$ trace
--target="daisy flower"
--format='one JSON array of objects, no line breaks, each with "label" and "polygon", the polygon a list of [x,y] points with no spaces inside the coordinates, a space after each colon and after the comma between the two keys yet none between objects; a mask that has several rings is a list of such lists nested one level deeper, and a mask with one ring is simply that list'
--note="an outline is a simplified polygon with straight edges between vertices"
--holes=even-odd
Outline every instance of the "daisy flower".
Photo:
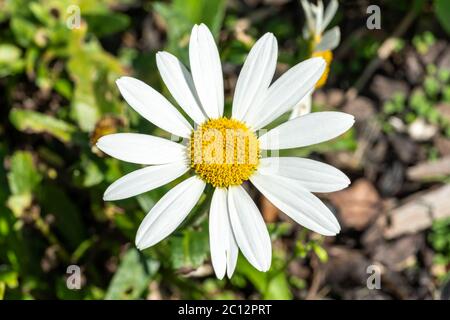
[{"label": "daisy flower", "polygon": [[312,192],[332,192],[346,187],[351,182],[342,172],[328,165],[308,159],[285,157],[261,157],[262,151],[295,148],[310,145],[335,138],[350,128],[355,120],[351,115],[338,112],[324,112],[314,113],[288,121],[257,137],[256,132],[292,108],[294,104],[313,88],[325,69],[323,58],[313,58],[295,65],[271,85],[277,62],[277,40],[269,32],[258,40],[251,50],[242,68],[235,90],[231,118],[224,117],[224,94],[222,73],[218,50],[212,35],[206,26],[202,24],[193,26],[189,44],[190,71],[174,56],[166,52],[157,53],[157,65],[163,80],[177,103],[195,123],[194,128],[171,103],[155,90],[139,80],[125,76],[116,81],[120,92],[131,107],[153,124],[173,134],[185,138],[182,144],[155,136],[133,133],[120,133],[103,136],[96,144],[103,152],[120,160],[149,166],[130,173],[117,180],[105,191],[104,200],[120,200],[152,190],[189,172],[190,176],[166,193],[153,207],[143,220],[137,232],[135,243],[140,250],[153,246],[173,232],[183,221],[199,200],[207,184],[214,186],[209,215],[209,230],[212,265],[218,278],[231,277],[235,268],[239,250],[256,269],[267,272],[271,264],[271,241],[263,219],[257,207],[241,184],[248,180],[275,205],[299,224],[324,235],[336,235],[340,230],[338,222],[332,213]]},{"label": "daisy flower", "polygon": [[[326,62],[326,68],[324,73],[315,86],[316,89],[321,87],[326,84],[331,63],[333,59],[333,55],[332,51],[337,47],[340,41],[340,28],[337,26],[327,31],[325,31],[337,12],[338,6],[338,0],[331,0],[325,11],[322,0],[318,0],[317,5],[312,4],[307,0],[301,0],[301,4],[305,13],[306,23],[303,30],[304,38],[308,40],[311,57],[322,57]],[[311,111],[312,99],[312,90],[293,108],[291,115],[291,119],[308,113]]]}]

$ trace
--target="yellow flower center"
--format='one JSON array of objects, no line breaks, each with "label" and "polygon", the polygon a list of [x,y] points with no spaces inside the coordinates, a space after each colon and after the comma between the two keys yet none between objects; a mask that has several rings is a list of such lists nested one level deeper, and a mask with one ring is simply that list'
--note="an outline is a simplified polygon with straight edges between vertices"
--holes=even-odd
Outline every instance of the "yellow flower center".
[{"label": "yellow flower center", "polygon": [[321,41],[322,37],[321,38],[321,34],[314,34],[313,39],[313,47],[317,46]]},{"label": "yellow flower center", "polygon": [[208,120],[197,128],[191,135],[189,153],[190,165],[200,178],[216,187],[227,187],[233,185],[239,185],[248,179],[255,171],[259,163],[260,152],[259,147],[259,142],[255,134],[242,122],[234,119],[222,118]]},{"label": "yellow flower center", "polygon": [[326,82],[329,74],[330,68],[331,63],[333,59],[333,53],[329,50],[325,50],[327,51],[322,51],[314,52],[311,57],[321,57],[325,60],[326,64],[326,68],[322,76],[318,81],[316,84],[315,88],[317,89],[325,85]]}]

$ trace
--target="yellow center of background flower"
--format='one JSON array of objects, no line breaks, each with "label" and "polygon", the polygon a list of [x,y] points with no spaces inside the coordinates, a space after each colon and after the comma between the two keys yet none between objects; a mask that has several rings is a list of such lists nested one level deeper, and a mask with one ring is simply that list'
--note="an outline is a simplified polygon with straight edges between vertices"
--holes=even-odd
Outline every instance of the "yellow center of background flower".
[{"label": "yellow center of background flower", "polygon": [[210,119],[198,127],[191,135],[189,152],[190,164],[196,174],[206,182],[211,184],[215,187],[227,187],[233,185],[239,185],[248,179],[255,171],[259,163],[260,151],[259,146],[259,142],[256,136],[244,123],[234,119],[222,118]]},{"label": "yellow center of background flower", "polygon": [[332,51],[328,50],[324,51],[313,52],[312,57],[322,57],[325,61],[326,63],[326,67],[324,72],[322,76],[318,81],[316,84],[315,88],[317,89],[325,85],[326,82],[329,74],[330,68],[331,63],[333,59],[333,55]]}]

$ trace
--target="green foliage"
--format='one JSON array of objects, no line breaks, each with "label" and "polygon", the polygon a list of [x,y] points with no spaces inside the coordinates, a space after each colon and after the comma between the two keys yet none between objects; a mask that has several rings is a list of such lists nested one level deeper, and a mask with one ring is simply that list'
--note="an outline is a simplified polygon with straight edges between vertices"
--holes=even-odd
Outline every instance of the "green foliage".
[{"label": "green foliage", "polygon": [[[0,93],[2,101],[0,128],[0,202],[5,204],[0,210],[0,299],[142,299],[150,296],[195,299],[233,299],[237,298],[290,299],[297,296],[298,290],[307,290],[307,280],[288,274],[289,263],[301,263],[310,258],[325,264],[328,258],[322,238],[310,238],[308,232],[297,233],[291,222],[269,224],[268,229],[274,242],[272,267],[268,273],[257,272],[241,255],[233,279],[216,280],[210,268],[208,212],[210,197],[203,197],[182,225],[169,237],[154,247],[139,252],[134,245],[136,231],[141,221],[160,198],[180,180],[133,198],[114,202],[104,202],[102,197],[107,185],[140,166],[119,161],[100,152],[94,145],[100,136],[117,132],[139,132],[158,135],[163,132],[142,119],[123,102],[114,81],[121,76],[131,74],[147,82],[159,92],[167,93],[157,72],[154,56],[157,50],[167,50],[187,64],[189,35],[193,24],[204,23],[209,26],[220,45],[220,53],[225,61],[226,82],[235,80],[229,74],[237,75],[253,43],[266,32],[272,32],[278,37],[280,70],[297,63],[305,57],[300,26],[287,23],[287,17],[275,11],[242,17],[241,5],[221,0],[183,0],[142,2],[134,0],[16,0],[0,2],[0,22],[5,28],[0,29]],[[417,117],[424,116],[431,122],[441,122],[431,111],[436,101],[450,101],[450,72],[430,68],[421,93],[408,97],[396,96],[384,110],[387,114]],[[350,43],[351,59],[340,68],[357,75],[370,59],[376,56],[381,42],[371,35]],[[302,149],[281,151],[281,155],[305,156],[309,154],[357,150],[356,131],[351,130],[338,139]],[[66,285],[67,265],[80,265],[82,274],[82,290],[69,290]],[[418,48],[427,48],[434,42],[432,34],[424,34],[416,39]],[[80,25],[68,27],[75,11],[67,10],[72,7],[81,13]],[[395,50],[402,50],[404,43],[399,39]],[[339,64],[335,62],[331,74],[339,70]],[[228,113],[232,104],[227,100],[226,107]],[[295,241],[283,242],[286,237]],[[328,106],[313,106],[317,109]]]},{"label": "green foliage", "polygon": [[446,266],[450,263],[450,217],[445,219],[438,220],[433,223],[428,239],[436,253],[434,259],[435,263]]},{"label": "green foliage", "polygon": [[180,235],[172,236],[169,242],[171,264],[175,270],[183,267],[189,267],[196,268],[203,264],[209,253],[209,240],[208,225],[204,223],[202,226],[194,230],[188,229],[182,231]]},{"label": "green foliage", "polygon": [[182,58],[186,63],[187,59],[187,52],[185,49],[188,43],[189,35],[193,25],[203,23],[207,25],[215,37],[217,38],[225,12],[226,0],[175,0],[170,3],[166,3],[158,2],[154,4],[155,11],[163,17],[166,23],[171,25],[168,29],[168,40],[167,47],[168,51]]},{"label": "green foliage", "polygon": [[422,88],[416,88],[407,98],[401,93],[394,94],[392,98],[384,103],[382,118],[384,131],[388,133],[392,131],[392,127],[387,122],[387,118],[391,116],[396,116],[403,120],[406,124],[410,124],[418,118],[423,118],[429,123],[437,126],[445,135],[449,136],[450,130],[450,123],[443,114],[436,110],[435,106],[442,102],[448,102],[448,95],[450,92],[450,71],[445,69],[441,70],[437,70],[436,65],[430,64],[426,67],[427,71]]},{"label": "green foliage", "polygon": [[22,53],[20,49],[16,46],[12,44],[4,43],[6,44],[0,44],[0,77],[11,75],[18,73],[22,71],[25,65],[24,60],[21,59],[21,55]]},{"label": "green foliage", "polygon": [[138,250],[131,248],[125,253],[119,266],[106,292],[105,299],[114,300],[121,299],[138,299],[146,289],[149,281],[155,274],[158,270],[159,265],[158,261],[140,254]]},{"label": "green foliage", "polygon": [[446,0],[435,0],[434,3],[434,10],[437,17],[442,26],[447,33],[450,34],[450,2]]},{"label": "green foliage", "polygon": [[313,252],[322,263],[328,262],[328,255],[326,251],[322,246],[323,237],[317,240],[315,239],[307,239],[307,235],[304,229],[296,243],[296,249],[295,254],[297,257],[304,258],[309,254]]},{"label": "green foliage", "polygon": [[431,32],[427,31],[422,34],[414,36],[412,42],[416,49],[420,54],[426,54],[431,46],[435,44],[436,40],[434,35]]},{"label": "green foliage", "polygon": [[10,209],[18,216],[22,215],[23,211],[30,206],[32,199],[32,193],[43,178],[37,170],[33,160],[31,152],[19,151],[14,153],[10,160],[11,164],[10,170],[7,177],[11,195],[7,202]]},{"label": "green foliage", "polygon": [[[267,272],[259,272],[252,267],[246,259],[240,258],[238,261],[236,276],[238,282],[240,281],[239,276],[244,276],[261,294],[264,299],[270,299],[279,300],[292,299],[292,294],[289,285],[285,270],[284,260],[280,257],[273,257],[271,269]],[[233,277],[232,282],[236,281]]]},{"label": "green foliage", "polygon": [[76,130],[75,126],[62,120],[37,112],[30,110],[16,109],[12,109],[9,116],[11,123],[15,126],[17,130],[29,133],[33,133],[37,134],[46,132],[59,140],[67,143],[71,141]]}]

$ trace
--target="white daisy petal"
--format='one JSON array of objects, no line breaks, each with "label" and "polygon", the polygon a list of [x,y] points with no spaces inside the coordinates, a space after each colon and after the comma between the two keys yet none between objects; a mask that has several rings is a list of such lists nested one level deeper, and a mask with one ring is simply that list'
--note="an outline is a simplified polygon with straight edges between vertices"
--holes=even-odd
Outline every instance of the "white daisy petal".
[{"label": "white daisy petal", "polygon": [[221,63],[218,50],[213,37],[206,25],[202,24],[193,26],[191,34],[189,48],[189,55],[191,71],[196,90],[204,110],[207,115],[211,118],[217,118],[223,115],[224,101],[223,79]]},{"label": "white daisy petal", "polygon": [[167,52],[158,52],[156,58],[157,66],[164,82],[174,98],[177,102],[189,116],[192,119],[198,124],[203,123],[206,119],[198,99],[194,84],[191,75],[184,65],[174,56]]},{"label": "white daisy petal", "polygon": [[335,27],[327,31],[323,36],[320,42],[315,49],[316,52],[331,50],[333,50],[339,45],[340,39],[340,30],[338,26]]},{"label": "white daisy petal", "polygon": [[317,5],[315,8],[315,13],[316,19],[315,24],[315,31],[320,34],[322,30],[324,14],[324,9],[322,0],[318,0]]},{"label": "white daisy petal", "polygon": [[230,235],[232,235],[233,236],[229,238],[230,241],[229,250],[227,253],[227,278],[231,278],[235,270],[238,258],[238,253],[239,253],[237,244],[233,233],[232,234],[231,224],[229,225],[230,229]]},{"label": "white daisy petal", "polygon": [[271,157],[269,158],[264,158],[260,160],[260,166],[258,170],[259,173],[265,175],[274,175],[296,180],[307,190],[311,192],[334,192],[346,188],[350,183],[349,178],[341,171],[327,164],[309,159],[293,157]]},{"label": "white daisy petal", "polygon": [[106,201],[120,200],[135,196],[154,189],[168,183],[186,173],[190,169],[184,161],[180,161],[173,163],[151,166],[136,170],[122,177],[109,186],[105,192],[103,199]]},{"label": "white daisy petal", "polygon": [[175,230],[183,221],[198,201],[205,187],[205,182],[194,176],[180,183],[163,196],[154,206],[146,216],[139,227],[136,236],[135,244],[141,250],[152,246],[165,238]]},{"label": "white daisy petal", "polygon": [[232,275],[236,265],[238,254],[238,248],[231,228],[228,211],[227,198],[227,190],[223,188],[216,188],[213,195],[210,208],[209,229],[211,256],[212,264],[217,278],[222,279],[226,270],[229,278]]},{"label": "white daisy petal", "polygon": [[260,109],[261,102],[272,80],[276,68],[278,47],[276,38],[271,33],[267,33],[257,41],[249,53],[243,66],[237,81],[233,102],[232,113],[232,117],[236,119],[246,121],[245,113],[251,108]]},{"label": "white daisy petal", "polygon": [[232,228],[237,243],[244,256],[254,267],[260,271],[266,271],[270,268],[271,260],[271,241],[263,219],[258,209],[253,201],[242,186],[230,186],[228,192],[228,206]]},{"label": "white daisy petal", "polygon": [[290,116],[290,119],[293,119],[311,112],[312,104],[312,96],[313,90],[309,92],[302,98],[302,99],[293,109]]},{"label": "white daisy petal", "polygon": [[131,107],[143,117],[157,126],[167,131],[182,137],[189,137],[192,131],[192,127],[170,102],[159,93],[143,82],[137,79],[129,77],[122,77],[116,81],[116,83],[123,97]]},{"label": "white daisy petal", "polygon": [[287,149],[301,147],[315,144],[335,138],[350,129],[354,123],[354,116],[340,112],[315,112],[288,121],[271,130],[259,138],[261,149],[268,150]]},{"label": "white daisy petal", "polygon": [[321,32],[322,32],[325,30],[332,20],[336,13],[338,8],[338,1],[336,0],[331,0],[326,9],[324,15]]},{"label": "white daisy petal", "polygon": [[251,123],[254,130],[261,128],[268,124],[292,108],[309,92],[314,89],[316,83],[322,75],[325,69],[326,64],[324,59],[318,57],[306,60],[293,67],[286,72],[274,83],[269,88],[267,94],[261,107],[257,112],[253,112],[248,118],[248,122]]},{"label": "white daisy petal", "polygon": [[170,163],[180,161],[186,158],[186,148],[184,145],[162,138],[145,134],[131,133],[117,133],[104,136],[97,141],[96,146],[105,153],[117,159],[128,162],[139,164],[150,165]]},{"label": "white daisy petal", "polygon": [[331,212],[319,199],[302,187],[298,181],[279,176],[263,175],[258,172],[249,179],[265,197],[279,209],[289,216],[295,221],[305,227],[323,235],[331,236],[339,233],[340,229],[339,224],[335,217]]},{"label": "white daisy petal", "polygon": [[308,26],[309,31],[313,31],[315,27],[315,19],[313,15],[311,5],[308,0],[301,0],[301,4],[303,8],[305,14],[305,18]]}]

